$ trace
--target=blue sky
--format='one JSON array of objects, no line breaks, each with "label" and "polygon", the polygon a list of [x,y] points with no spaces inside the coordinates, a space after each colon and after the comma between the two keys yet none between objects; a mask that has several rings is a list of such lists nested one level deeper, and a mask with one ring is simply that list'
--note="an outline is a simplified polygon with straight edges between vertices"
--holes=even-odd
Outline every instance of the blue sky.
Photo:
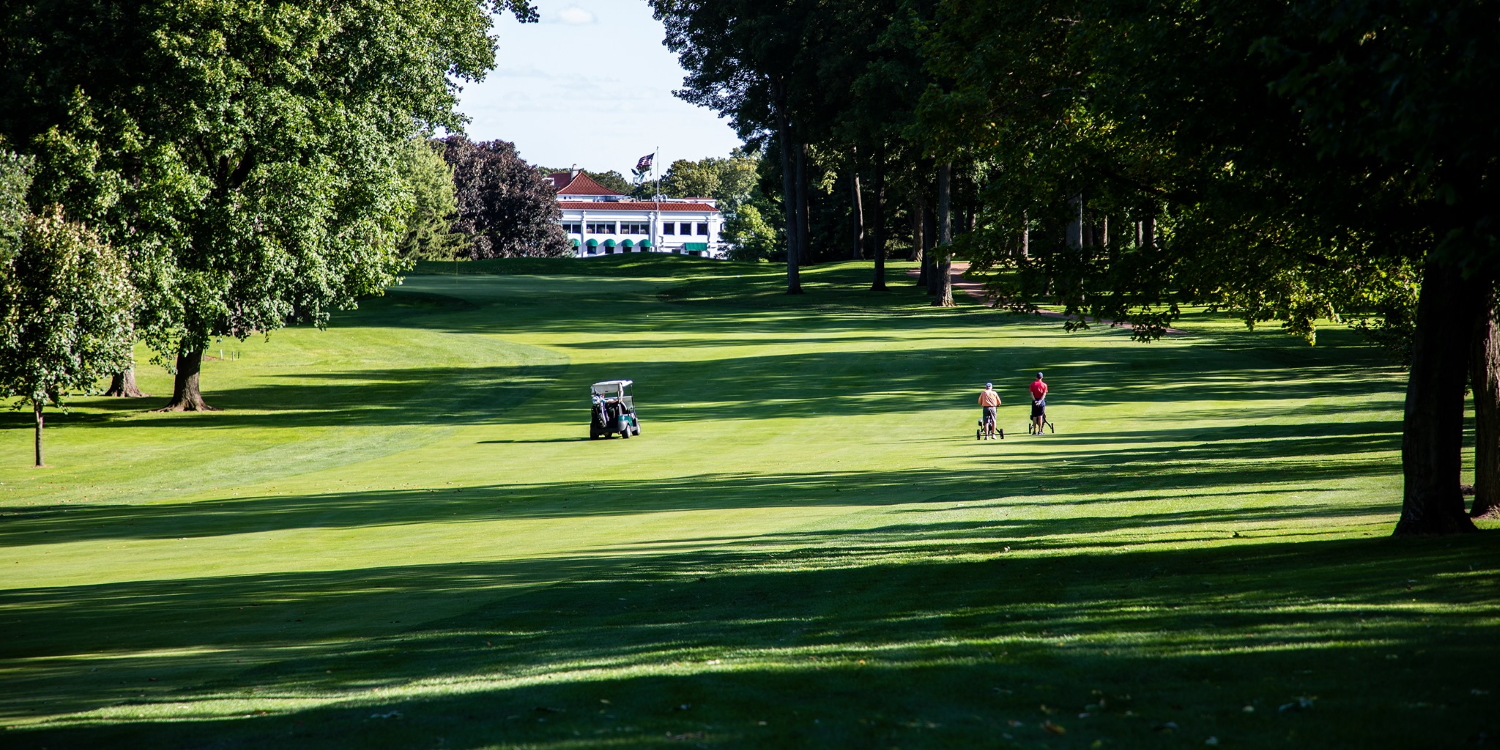
[{"label": "blue sky", "polygon": [[614,169],[627,176],[639,157],[660,147],[660,168],[674,160],[726,155],[740,143],[730,126],[714,112],[691,105],[672,96],[672,90],[680,88],[684,74],[675,56],[662,45],[663,29],[643,0],[540,0],[541,24],[520,24],[509,16],[497,19],[494,32],[499,39],[496,69],[482,82],[465,86],[459,108],[472,119],[467,133],[476,140],[504,139],[514,142],[525,160],[548,167],[577,166],[598,171]]}]

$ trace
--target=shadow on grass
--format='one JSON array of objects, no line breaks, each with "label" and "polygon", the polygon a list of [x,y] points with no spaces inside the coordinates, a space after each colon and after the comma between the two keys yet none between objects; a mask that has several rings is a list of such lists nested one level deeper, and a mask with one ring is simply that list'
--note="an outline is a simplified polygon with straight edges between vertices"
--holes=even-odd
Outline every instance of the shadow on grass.
[{"label": "shadow on grass", "polygon": [[[1239,425],[1204,434],[1200,429],[1162,430],[1115,436],[1047,437],[1048,456],[994,456],[985,471],[824,472],[800,474],[716,474],[645,480],[622,479],[579,482],[512,483],[456,489],[430,488],[291,496],[284,495],[204,500],[186,504],[134,504],[36,507],[0,522],[0,545],[15,546],[113,538],[169,538],[240,534],[299,528],[352,527],[446,521],[593,516],[691,510],[822,505],[884,505],[927,502],[1032,503],[1038,495],[1105,495],[1085,502],[1119,502],[1108,493],[1139,493],[1139,502],[1186,493],[1209,493],[1223,485],[1252,485],[1272,491],[1278,485],[1304,486],[1396,471],[1388,454],[1400,447],[1395,423],[1355,423],[1311,425]],[[1138,515],[1078,524],[1078,533],[1118,530],[1140,522]],[[1273,510],[1236,511],[1239,520],[1284,518],[1306,512],[1300,505]],[[1369,510],[1346,505],[1328,513],[1363,513]],[[559,442],[588,442],[583,436]],[[1314,435],[1298,434],[1299,428],[1314,430]]]},{"label": "shadow on grass", "polygon": [[[15,726],[4,735],[11,746],[353,747],[490,747],[671,746],[686,740],[710,746],[970,747],[1020,744],[1085,748],[1096,739],[1121,746],[1201,745],[1211,735],[1248,747],[1285,742],[1289,733],[1317,747],[1449,747],[1496,728],[1489,687],[1500,643],[1494,583],[1500,551],[1486,539],[1322,541],[1023,556],[972,528],[956,547],[943,528],[849,531],[846,544],[785,548],[786,539],[748,537],[725,549],[676,553],[653,549],[589,557],[145,582],[11,592],[0,598],[16,638],[5,649],[11,664],[7,717],[114,706],[158,712],[150,720],[93,718],[85,726]],[[413,626],[394,621],[434,607],[463,614]],[[948,543],[953,557],[912,557],[911,542]],[[61,618],[71,623],[65,637],[47,625]],[[577,579],[539,590],[525,587],[566,577]],[[1056,521],[1037,533],[1071,531]]]}]

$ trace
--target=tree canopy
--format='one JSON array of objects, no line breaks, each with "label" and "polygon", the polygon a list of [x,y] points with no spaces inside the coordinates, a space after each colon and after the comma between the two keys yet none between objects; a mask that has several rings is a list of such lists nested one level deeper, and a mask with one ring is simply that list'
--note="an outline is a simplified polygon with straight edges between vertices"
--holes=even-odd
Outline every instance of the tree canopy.
[{"label": "tree canopy", "polygon": [[19,397],[16,406],[31,405],[35,414],[35,465],[43,466],[43,408],[50,403],[61,405],[69,392],[88,390],[101,376],[118,370],[129,363],[134,308],[140,299],[130,281],[125,259],[88,229],[63,218],[56,206],[37,216],[26,209],[22,198],[27,182],[27,160],[0,149],[0,397]]},{"label": "tree canopy", "polygon": [[480,78],[494,63],[494,40],[487,35],[490,11],[508,8],[525,21],[536,15],[522,0],[494,4],[464,0],[426,4],[346,3],[130,2],[126,0],[66,0],[60,3],[13,2],[0,6],[0,129],[16,150],[36,156],[37,173],[29,198],[33,206],[60,204],[69,218],[87,223],[128,254],[144,306],[137,331],[179,371],[171,409],[207,408],[196,389],[198,360],[212,338],[268,332],[291,323],[325,324],[329,312],[392,284],[405,263],[396,253],[408,190],[401,173],[408,138],[433,128],[462,126],[455,108],[458,83]]},{"label": "tree canopy", "polygon": [[561,213],[556,200],[556,191],[541,171],[521,159],[513,143],[504,141],[472,142],[460,134],[443,139],[443,157],[452,168],[459,215],[458,227],[472,238],[467,254],[472,258],[515,257],[560,257],[571,252],[559,222]]}]

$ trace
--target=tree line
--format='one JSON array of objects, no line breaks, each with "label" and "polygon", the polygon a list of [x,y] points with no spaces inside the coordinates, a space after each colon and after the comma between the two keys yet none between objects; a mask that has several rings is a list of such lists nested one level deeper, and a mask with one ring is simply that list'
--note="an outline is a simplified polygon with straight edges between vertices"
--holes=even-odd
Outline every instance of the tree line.
[{"label": "tree line", "polygon": [[[1274,322],[1313,343],[1319,320],[1349,320],[1409,368],[1402,448],[1404,491],[1398,535],[1474,531],[1470,516],[1500,512],[1500,352],[1496,338],[1498,122],[1483,105],[1500,93],[1500,16],[1477,0],[758,0],[650,0],[688,74],[680,98],[720,111],[762,153],[786,246],[787,292],[801,294],[799,268],[828,258],[865,257],[875,261],[871,289],[884,290],[887,250],[906,246],[937,306],[952,304],[948,265],[956,251],[993,279],[988,290],[998,305],[1021,312],[1056,303],[1074,316],[1069,328],[1087,328],[1090,316],[1130,323],[1138,339],[1158,338],[1188,304],[1232,312],[1251,326]],[[1466,511],[1460,477],[1466,389],[1474,393],[1477,430],[1475,501]]]}]

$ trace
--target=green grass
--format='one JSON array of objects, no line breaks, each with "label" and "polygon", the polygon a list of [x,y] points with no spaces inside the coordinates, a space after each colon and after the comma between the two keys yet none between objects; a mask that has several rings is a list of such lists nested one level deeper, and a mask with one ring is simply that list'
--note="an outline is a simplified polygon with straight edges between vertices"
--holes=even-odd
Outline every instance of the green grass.
[{"label": "green grass", "polygon": [[[1455,539],[1388,539],[1399,505],[1402,377],[1346,330],[1322,332],[1318,348],[1198,312],[1182,324],[1192,334],[1142,346],[1117,329],[1065,334],[1058,324],[966,305],[932,310],[902,276],[887,295],[861,291],[869,268],[845,263],[809,269],[803,298],[780,295],[778,268],[677,258],[466,264],[456,276],[437,266],[322,330],[296,329],[225,347],[204,368],[205,395],[222,413],[154,414],[170,381],[142,360],[145,401],[86,399],[48,421],[49,469],[29,469],[29,415],[5,411],[0,429],[0,747],[94,748],[1179,747],[1444,747],[1500,737],[1500,553],[1493,533]],[[636,379],[641,438],[586,440],[586,384],[611,377]],[[1056,435],[1025,436],[1025,386],[1035,369],[1047,370]],[[1005,441],[974,441],[974,394],[985,379],[1000,385]]]}]

